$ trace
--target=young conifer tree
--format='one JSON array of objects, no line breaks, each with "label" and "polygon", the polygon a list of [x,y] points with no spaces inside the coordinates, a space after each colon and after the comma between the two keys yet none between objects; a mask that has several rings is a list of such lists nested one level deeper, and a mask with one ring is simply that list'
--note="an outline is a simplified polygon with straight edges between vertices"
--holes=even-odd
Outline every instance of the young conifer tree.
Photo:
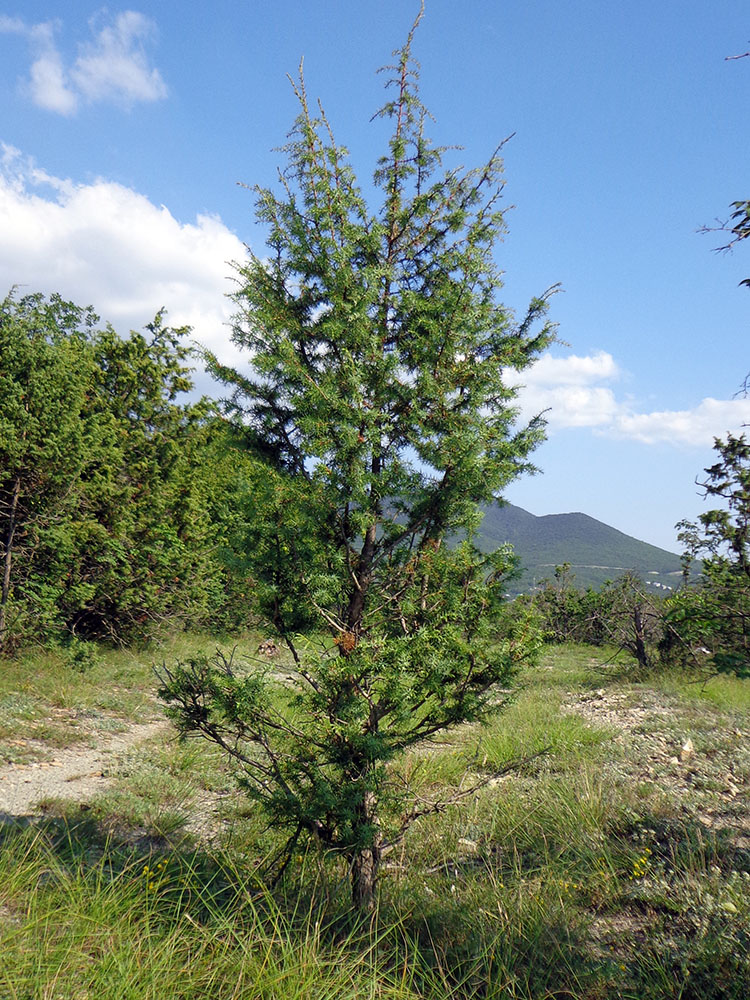
[{"label": "young conifer tree", "polygon": [[285,150],[289,160],[278,193],[258,188],[257,217],[269,227],[269,255],[250,257],[238,270],[236,343],[248,351],[253,369],[249,375],[215,365],[215,372],[233,392],[227,407],[259,460],[245,547],[262,613],[291,651],[294,666],[283,683],[223,659],[189,661],[164,670],[163,694],[183,732],[197,732],[220,744],[242,768],[244,786],[276,823],[290,829],[289,852],[301,836],[311,837],[349,861],[353,904],[358,910],[374,906],[379,865],[414,819],[445,804],[415,805],[397,772],[402,752],[452,725],[483,717],[498,705],[497,690],[536,649],[535,636],[523,625],[497,632],[509,554],[482,555],[471,542],[485,505],[528,466],[528,455],[544,434],[540,420],[515,428],[516,378],[553,339],[544,297],[534,300],[520,324],[496,298],[502,281],[493,254],[504,227],[499,201],[503,183],[499,149],[480,169],[444,169],[444,150],[428,140],[411,49],[417,20],[388,75],[389,98],[378,115],[392,126],[388,149],[374,173],[382,204],[372,212],[322,110],[310,108],[301,76],[295,88],[301,109]]},{"label": "young conifer tree", "polygon": [[683,562],[685,583],[690,583],[690,571],[700,557],[692,585],[685,586],[669,598],[667,615],[669,624],[694,657],[697,650],[707,666],[719,673],[734,674],[741,678],[750,678],[750,441],[744,433],[738,436],[729,434],[723,439],[714,439],[717,462],[705,469],[706,479],[699,483],[706,497],[718,500],[720,508],[706,511],[699,515],[697,524],[686,520],[677,523],[678,537],[685,547]]}]

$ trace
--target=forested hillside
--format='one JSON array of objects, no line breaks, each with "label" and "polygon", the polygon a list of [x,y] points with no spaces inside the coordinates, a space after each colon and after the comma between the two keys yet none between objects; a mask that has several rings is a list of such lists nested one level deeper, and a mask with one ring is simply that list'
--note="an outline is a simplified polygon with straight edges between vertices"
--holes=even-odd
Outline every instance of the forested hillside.
[{"label": "forested hillside", "polygon": [[478,545],[489,552],[507,542],[512,545],[520,563],[521,573],[511,586],[512,590],[522,592],[553,576],[555,567],[567,562],[579,587],[598,587],[628,571],[634,571],[652,586],[658,582],[658,589],[678,587],[682,567],[679,556],[634,538],[583,513],[555,514],[536,516],[512,504],[487,507],[481,524]]}]

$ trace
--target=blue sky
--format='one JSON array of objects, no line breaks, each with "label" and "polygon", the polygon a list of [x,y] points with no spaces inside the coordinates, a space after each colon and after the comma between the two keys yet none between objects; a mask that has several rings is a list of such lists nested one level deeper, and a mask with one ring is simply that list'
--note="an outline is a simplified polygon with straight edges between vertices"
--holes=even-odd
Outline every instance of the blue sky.
[{"label": "blue sky", "polygon": [[[549,438],[536,455],[544,474],[513,485],[507,498],[538,514],[580,510],[650,542],[676,549],[674,523],[704,508],[693,480],[712,459],[712,439],[750,420],[750,401],[734,396],[749,367],[750,291],[737,285],[750,271],[750,247],[729,255],[711,253],[722,237],[697,231],[727,214],[730,201],[748,197],[750,59],[726,60],[750,48],[750,18],[746,0],[610,3],[579,0],[469,0],[459,8],[447,0],[429,0],[413,48],[422,65],[422,97],[434,115],[433,139],[465,147],[452,156],[469,166],[486,159],[500,140],[515,133],[505,149],[508,236],[497,253],[507,279],[500,297],[520,313],[531,296],[560,281],[564,289],[551,303],[562,341],[525,377],[524,413],[549,407]],[[191,7],[173,0],[105,9],[83,0],[10,2],[0,13],[0,288],[53,291],[94,308],[119,330],[141,327],[164,305],[174,323],[192,323],[196,338],[233,361],[243,363],[228,342],[230,267],[248,245],[262,254],[262,235],[254,223],[252,194],[237,183],[273,185],[284,139],[297,110],[288,80],[304,55],[307,91],[320,98],[364,185],[382,148],[383,128],[369,120],[383,100],[381,66],[404,39],[418,7],[416,0],[243,2],[226,0]]]}]

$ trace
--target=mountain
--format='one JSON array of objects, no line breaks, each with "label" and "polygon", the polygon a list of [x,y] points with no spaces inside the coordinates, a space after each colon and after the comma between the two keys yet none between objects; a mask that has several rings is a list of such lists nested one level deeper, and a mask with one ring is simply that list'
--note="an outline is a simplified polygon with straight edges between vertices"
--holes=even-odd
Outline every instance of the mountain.
[{"label": "mountain", "polygon": [[583,513],[571,513],[536,516],[514,505],[509,504],[502,506],[494,505],[486,510],[479,532],[478,547],[484,551],[490,551],[510,541],[523,566],[523,573],[513,584],[513,589],[519,592],[530,590],[536,583],[553,577],[555,567],[565,562],[570,564],[575,586],[597,588],[606,581],[618,577],[626,570],[635,570],[648,585],[656,590],[676,587],[680,581],[681,568],[679,556],[655,546],[638,540]]}]

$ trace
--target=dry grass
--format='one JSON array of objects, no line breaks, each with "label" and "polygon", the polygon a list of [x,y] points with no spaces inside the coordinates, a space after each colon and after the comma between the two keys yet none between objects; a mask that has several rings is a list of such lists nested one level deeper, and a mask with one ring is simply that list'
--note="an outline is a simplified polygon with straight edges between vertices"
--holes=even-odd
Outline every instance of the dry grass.
[{"label": "dry grass", "polygon": [[[636,685],[603,677],[591,649],[552,649],[507,711],[486,727],[469,727],[399,765],[421,795],[439,794],[465,778],[548,746],[550,751],[456,808],[414,827],[400,855],[388,859],[377,922],[362,928],[346,914],[347,873],[336,860],[303,853],[273,894],[259,880],[262,859],[278,845],[278,835],[234,788],[231,774],[218,754],[201,744],[152,741],[122,757],[107,793],[79,808],[50,803],[47,815],[24,829],[6,823],[0,874],[0,997],[147,997],[250,997],[509,998],[745,1000],[750,993],[750,773],[746,682],[724,680],[704,688],[674,676]],[[0,694],[7,739],[18,739],[66,685],[69,712],[79,697],[84,710],[104,712],[96,686],[106,681],[106,659],[96,670],[61,680],[59,663],[37,665],[33,681],[13,688],[5,678]],[[124,689],[115,719],[126,720],[129,706],[155,712],[151,675],[141,657],[134,657],[131,681],[119,653],[110,669]]]}]

